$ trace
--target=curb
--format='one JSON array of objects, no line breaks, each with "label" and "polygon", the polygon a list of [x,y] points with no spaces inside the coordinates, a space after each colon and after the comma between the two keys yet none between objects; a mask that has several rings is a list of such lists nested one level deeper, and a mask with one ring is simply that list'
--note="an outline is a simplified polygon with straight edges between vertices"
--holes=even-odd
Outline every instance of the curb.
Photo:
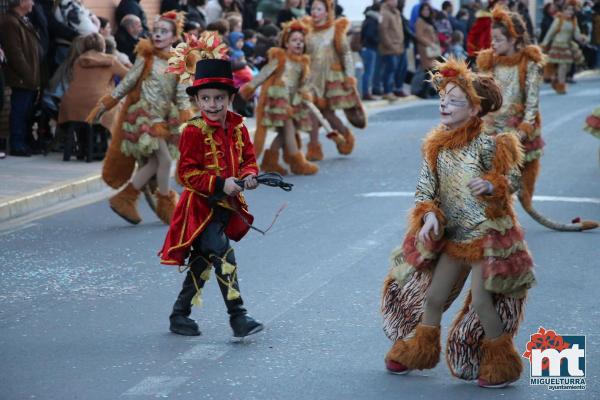
[{"label": "curb", "polygon": [[53,185],[31,193],[16,197],[0,203],[0,222],[5,222],[11,219],[22,216],[31,212],[57,204],[61,202],[71,200],[80,196],[100,191],[105,187],[100,174],[93,174],[85,177],[76,179]]},{"label": "curb", "polygon": [[[45,208],[86,195],[98,192],[107,187],[102,180],[100,173],[94,173],[83,178],[79,178],[63,182],[22,195],[13,197],[0,203],[0,223],[7,222],[11,220],[39,210]],[[362,103],[366,110],[371,110],[381,108],[386,106],[400,104],[414,101],[418,99],[416,96],[408,96],[392,102],[385,100],[376,100]],[[252,132],[255,128],[255,119],[246,119],[247,125]]]}]

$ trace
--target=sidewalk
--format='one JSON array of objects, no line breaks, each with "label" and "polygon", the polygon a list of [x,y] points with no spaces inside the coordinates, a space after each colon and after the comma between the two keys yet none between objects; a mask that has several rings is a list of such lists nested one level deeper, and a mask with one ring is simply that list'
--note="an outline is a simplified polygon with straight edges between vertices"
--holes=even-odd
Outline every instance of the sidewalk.
[{"label": "sidewalk", "polygon": [[[8,156],[4,159],[0,159],[0,223],[70,200],[86,195],[98,192],[107,188],[100,178],[102,162],[96,161],[89,163],[74,160],[63,162],[61,153],[50,153],[46,156],[40,155],[27,158]],[[400,104],[417,100],[415,96],[408,96],[393,103],[383,100],[365,102],[365,108],[369,110],[381,108],[393,104]],[[253,118],[245,120],[249,129],[253,133],[257,121]],[[267,143],[274,137],[274,133],[269,133]]]}]

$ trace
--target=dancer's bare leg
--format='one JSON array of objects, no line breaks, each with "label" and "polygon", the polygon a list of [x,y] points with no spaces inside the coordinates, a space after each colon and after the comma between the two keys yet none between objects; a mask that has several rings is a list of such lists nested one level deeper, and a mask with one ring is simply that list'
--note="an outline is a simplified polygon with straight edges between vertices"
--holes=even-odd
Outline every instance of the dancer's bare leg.
[{"label": "dancer's bare leg", "polygon": [[483,265],[479,263],[472,266],[471,283],[472,305],[480,320],[484,330],[486,339],[493,339],[499,337],[504,331],[504,327],[495,307],[492,293],[485,289],[484,284],[483,269],[484,271]]},{"label": "dancer's bare leg", "polygon": [[287,154],[295,154],[299,151],[298,146],[296,139],[296,132],[294,124],[292,120],[286,120],[285,125],[282,129],[282,133],[284,145],[284,149]]},{"label": "dancer's bare leg", "polygon": [[425,305],[425,309],[422,320],[422,325],[433,326],[439,326],[441,321],[443,311],[452,291],[456,284],[462,277],[467,267],[443,253],[440,257],[434,269],[432,281],[427,294]]}]

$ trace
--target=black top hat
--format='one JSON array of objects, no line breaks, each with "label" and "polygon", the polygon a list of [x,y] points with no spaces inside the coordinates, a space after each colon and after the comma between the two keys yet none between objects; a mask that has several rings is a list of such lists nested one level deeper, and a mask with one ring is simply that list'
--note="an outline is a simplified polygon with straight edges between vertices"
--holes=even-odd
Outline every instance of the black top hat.
[{"label": "black top hat", "polygon": [[214,88],[227,90],[232,94],[237,93],[237,89],[234,85],[231,64],[230,60],[218,59],[204,59],[197,62],[195,72],[195,79],[192,85],[186,88],[187,95],[195,96],[198,90],[202,88]]}]

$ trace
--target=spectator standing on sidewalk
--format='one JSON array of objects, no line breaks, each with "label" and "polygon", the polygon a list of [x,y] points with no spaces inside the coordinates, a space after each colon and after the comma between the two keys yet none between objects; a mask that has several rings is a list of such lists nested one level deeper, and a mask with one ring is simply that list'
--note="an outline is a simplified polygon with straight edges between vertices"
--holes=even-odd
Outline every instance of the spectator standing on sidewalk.
[{"label": "spectator standing on sidewalk", "polygon": [[142,36],[143,28],[141,21],[138,17],[132,14],[129,14],[124,17],[120,24],[115,37],[118,51],[125,53],[128,57],[131,63],[134,63],[136,58],[135,48]]},{"label": "spectator standing on sidewalk", "polygon": [[16,156],[29,156],[30,152],[26,145],[26,137],[30,128],[30,119],[36,92],[40,88],[41,76],[41,52],[38,34],[26,16],[31,11],[34,4],[33,0],[9,0],[8,4],[9,10],[2,18],[0,22],[0,30],[2,34],[0,45],[4,49],[7,62],[5,70],[7,86],[11,87],[11,110],[9,119],[10,131],[10,154]]},{"label": "spectator standing on sidewalk", "polygon": [[433,9],[427,2],[421,6],[419,17],[415,25],[415,36],[417,52],[420,59],[420,64],[419,69],[414,77],[413,81],[418,81],[413,94],[426,98],[430,97],[433,93],[431,86],[427,83],[428,77],[428,72],[433,66],[435,60],[442,55],[437,33],[433,24]]},{"label": "spectator standing on sidewalk", "polygon": [[242,2],[238,0],[209,0],[207,4],[205,9],[206,13],[206,20],[208,25],[222,18],[226,18],[232,13],[238,14],[242,16],[244,12],[244,7]]},{"label": "spectator standing on sidewalk", "polygon": [[397,7],[397,0],[385,0],[381,6],[381,22],[379,25],[379,51],[382,57],[382,66],[383,68],[382,77],[384,88],[384,98],[391,101],[396,99],[393,90],[394,75],[400,64],[400,57],[404,55],[404,34],[400,12]]},{"label": "spectator standing on sidewalk", "polygon": [[[115,86],[113,77],[117,76],[122,79],[129,69],[119,62],[115,56],[105,53],[105,39],[99,34],[91,34],[82,38],[82,54],[75,60],[67,90],[62,99],[59,110],[58,123],[62,124],[68,122],[79,122],[84,121],[90,112],[102,97],[110,94]],[[104,114],[100,122],[107,130],[111,130],[116,108]]]},{"label": "spectator standing on sidewalk", "polygon": [[278,27],[281,28],[283,24],[290,21],[294,19],[299,19],[304,17],[307,15],[306,10],[306,0],[286,0],[284,8],[279,11],[276,22]]},{"label": "spectator standing on sidewalk", "polygon": [[377,3],[366,8],[364,13],[365,17],[361,27],[361,40],[362,48],[360,54],[363,62],[364,68],[362,79],[362,100],[372,100],[376,99],[372,95],[372,90],[373,74],[378,53],[379,39],[379,24],[382,17],[380,13],[380,4]]},{"label": "spectator standing on sidewalk", "polygon": [[128,15],[133,15],[137,16],[140,20],[142,27],[144,36],[147,36],[149,32],[146,15],[143,9],[140,4],[140,0],[121,0],[115,11],[115,16],[117,23],[121,23],[124,18]]}]

